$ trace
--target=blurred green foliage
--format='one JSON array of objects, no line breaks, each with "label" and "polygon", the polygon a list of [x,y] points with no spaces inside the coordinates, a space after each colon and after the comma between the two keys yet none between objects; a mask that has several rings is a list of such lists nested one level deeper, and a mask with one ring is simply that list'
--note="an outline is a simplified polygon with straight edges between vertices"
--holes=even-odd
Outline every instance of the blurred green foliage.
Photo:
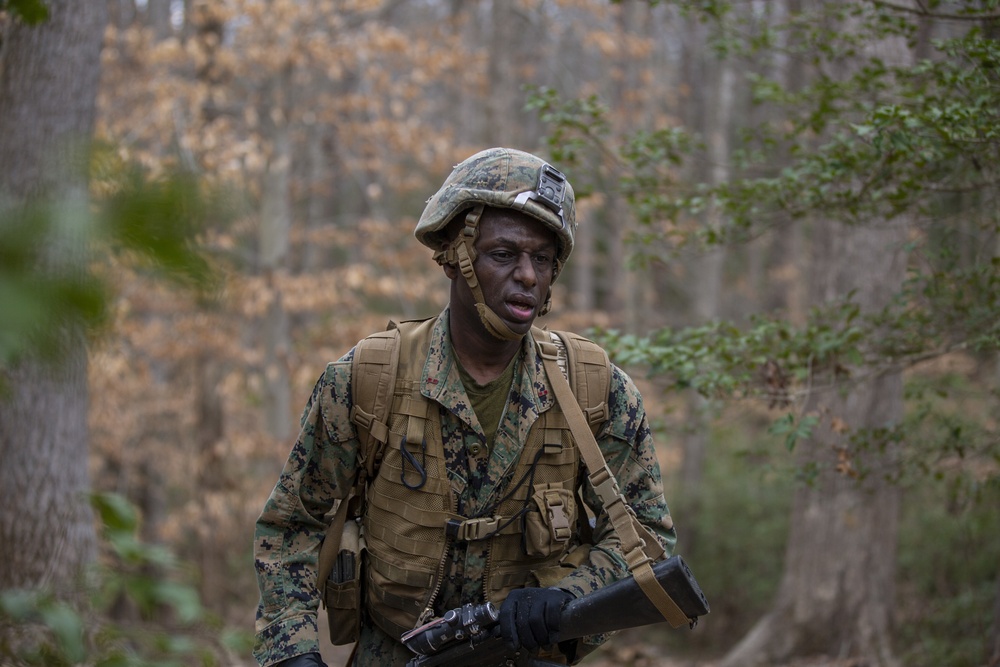
[{"label": "blurred green foliage", "polygon": [[[665,645],[667,654],[705,657],[722,653],[771,607],[782,574],[793,489],[803,481],[788,457],[773,448],[770,438],[761,437],[754,418],[737,412],[716,420],[711,431],[702,488],[706,490],[698,499],[696,527],[685,523],[693,500],[680,493],[671,496],[671,511],[679,523],[679,551],[692,566],[712,609],[693,632],[679,632],[656,626],[643,633],[648,640]],[[1000,480],[994,477],[934,475],[906,480],[907,491],[901,519],[897,605],[897,648],[901,663],[911,667],[975,667],[985,664],[990,648],[988,641],[996,592],[1000,546],[996,533],[1000,495]],[[667,478],[664,485],[677,490],[679,480]],[[936,400],[947,404],[948,399],[937,395]],[[696,530],[695,540],[686,539]]]},{"label": "blurred green foliage", "polygon": [[48,18],[48,6],[41,0],[0,0],[0,11],[8,11],[13,15],[19,18],[27,24],[31,25],[35,25],[44,21]]},{"label": "blurred green foliage", "polygon": [[[594,332],[618,363],[645,371],[669,394],[694,391],[723,407],[712,425],[703,488],[696,502],[698,531],[720,539],[696,539],[689,557],[714,609],[692,643],[722,650],[770,606],[781,572],[792,485],[811,481],[817,469],[793,469],[786,451],[809,436],[817,421],[800,409],[812,388],[834,384],[844,392],[865,373],[905,371],[905,421],[889,426],[846,433],[853,451],[895,444],[903,459],[890,480],[906,490],[899,549],[898,654],[913,667],[985,665],[996,597],[1000,543],[995,537],[1000,501],[1000,433],[995,420],[1000,348],[1000,177],[1000,23],[996,0],[904,4],[857,1],[800,4],[795,13],[769,15],[764,5],[676,0],[667,3],[707,26],[719,57],[736,58],[755,110],[740,114],[726,182],[688,184],[693,165],[711,163],[706,139],[688,126],[631,132],[614,129],[601,98],[563,99],[551,89],[533,90],[530,104],[551,127],[549,147],[575,184],[618,188],[640,226],[634,237],[636,261],[671,259],[722,244],[731,246],[801,223],[805,239],[816,225],[832,219],[847,225],[876,225],[905,215],[911,230],[905,249],[908,273],[902,288],[882,311],[865,312],[854,293],[813,308],[801,322],[782,312],[759,313],[745,319],[666,328],[639,336],[610,330]],[[802,86],[792,89],[780,61],[803,63]],[[769,426],[760,427],[763,411],[732,417],[750,402],[768,407]],[[685,497],[671,501],[681,527],[682,551]],[[872,45],[895,44],[896,61]],[[939,29],[917,49],[917,42],[932,23]],[[668,632],[666,642],[684,641]]]},{"label": "blurred green foliage", "polygon": [[[207,253],[203,241],[206,230],[229,221],[238,209],[226,188],[200,181],[192,174],[178,170],[156,174],[118,159],[112,147],[97,147],[90,156],[90,178],[93,194],[90,198],[61,201],[42,200],[0,207],[0,313],[0,370],[26,355],[51,360],[57,359],[66,326],[77,326],[98,335],[107,321],[107,309],[114,291],[114,271],[107,268],[111,259],[155,272],[166,280],[190,290],[202,298],[210,298],[221,277],[218,265]],[[60,256],[59,248],[71,256],[69,261]]]},{"label": "blurred green foliage", "polygon": [[1000,504],[1000,480],[994,479],[966,479],[958,485],[952,479],[927,479],[910,491],[903,515],[899,560],[901,588],[900,592],[898,644],[904,664],[920,667],[977,667],[988,663],[990,649],[989,640],[994,619],[992,612],[997,595],[1000,542],[996,538],[998,511]]},{"label": "blurred green foliage", "polygon": [[679,518],[679,548],[694,568],[713,610],[702,625],[687,642],[700,649],[728,646],[769,609],[782,571],[794,479],[789,466],[779,464],[780,458],[766,453],[766,443],[756,443],[746,437],[752,430],[738,420],[715,423],[708,446],[712,454],[707,461],[702,487],[712,491],[699,495],[697,511],[697,537],[691,547],[685,546],[684,518],[689,500],[681,493],[671,504],[671,511]]},{"label": "blurred green foliage", "polygon": [[[562,99],[551,89],[533,90],[530,104],[551,127],[548,144],[576,181],[575,165],[600,163],[607,174],[581,173],[579,177],[620,189],[640,225],[634,249],[638,256],[740,242],[788,224],[818,224],[833,219],[850,225],[876,225],[904,214],[910,222],[906,281],[885,308],[865,312],[855,293],[812,307],[804,322],[793,322],[785,312],[756,313],[741,321],[718,320],[694,326],[668,327],[641,336],[606,330],[593,333],[620,364],[646,369],[669,392],[693,390],[708,398],[727,401],[755,399],[778,411],[768,433],[788,448],[809,435],[816,420],[798,409],[815,386],[849,390],[852,382],[874,373],[909,370],[949,355],[961,355],[974,369],[967,380],[986,405],[995,405],[996,359],[1000,349],[1000,219],[997,207],[1000,155],[1000,26],[993,2],[964,1],[950,4],[945,28],[915,56],[921,21],[933,20],[936,4],[907,12],[892,4],[855,1],[810,4],[778,21],[731,4],[676,1],[669,3],[710,26],[721,57],[740,57],[746,65],[751,97],[766,113],[741,115],[760,122],[740,127],[728,181],[688,185],[684,167],[707,158],[705,140],[683,126],[616,134],[600,98]],[[942,474],[941,462],[956,454],[986,462],[984,475],[995,477],[1000,454],[1000,435],[988,412],[959,426],[943,401],[920,400],[912,391],[922,385],[922,396],[948,397],[956,390],[947,374],[933,373],[910,379],[907,423],[850,434],[852,448],[877,448],[888,442],[905,442],[902,475]],[[784,86],[776,58],[803,57],[810,67],[798,89]],[[710,205],[720,214],[721,224],[706,224],[702,215]],[[872,44],[896,44],[896,62]],[[969,478],[968,466],[946,475]]]},{"label": "blurred green foliage", "polygon": [[[105,318],[106,289],[92,273],[79,267],[64,267],[56,271],[49,260],[50,248],[71,242],[66,237],[89,234],[89,218],[82,202],[73,211],[48,202],[38,202],[12,209],[0,210],[0,311],[5,315],[0,321],[0,370],[27,353],[50,359],[57,355],[61,343],[63,326],[68,322],[79,323],[89,329],[97,328]],[[66,221],[72,215],[75,219],[71,225],[58,224]]]},{"label": "blurred green foliage", "polygon": [[0,662],[9,665],[40,665],[58,667],[85,664],[97,667],[175,667],[197,665],[209,666],[231,664],[233,655],[248,655],[252,641],[250,633],[233,631],[206,612],[182,565],[167,548],[144,543],[138,536],[140,517],[130,502],[115,494],[95,494],[91,499],[101,524],[101,541],[105,552],[85,579],[83,597],[76,605],[42,590],[9,590],[0,592],[0,624],[17,627],[19,633],[6,632],[7,643],[0,644]]}]

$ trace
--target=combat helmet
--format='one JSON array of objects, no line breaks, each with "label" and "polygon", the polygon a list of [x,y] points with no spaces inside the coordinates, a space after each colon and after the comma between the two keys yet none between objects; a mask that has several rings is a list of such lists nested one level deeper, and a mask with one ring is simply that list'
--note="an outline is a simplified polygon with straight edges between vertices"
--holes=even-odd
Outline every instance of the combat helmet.
[{"label": "combat helmet", "polygon": [[[478,223],[485,206],[519,210],[540,222],[556,234],[559,244],[553,281],[573,250],[576,228],[574,191],[563,174],[539,157],[520,150],[508,148],[491,148],[473,155],[457,165],[440,188],[428,201],[415,229],[415,237],[423,244],[435,251],[435,259],[440,264],[457,264],[473,292],[484,324],[492,334],[502,339],[513,340],[519,338],[486,305],[472,266],[476,256],[474,246],[478,233]],[[465,229],[449,242],[445,228],[460,214],[465,214]],[[545,314],[551,306],[550,294],[539,314]]]}]

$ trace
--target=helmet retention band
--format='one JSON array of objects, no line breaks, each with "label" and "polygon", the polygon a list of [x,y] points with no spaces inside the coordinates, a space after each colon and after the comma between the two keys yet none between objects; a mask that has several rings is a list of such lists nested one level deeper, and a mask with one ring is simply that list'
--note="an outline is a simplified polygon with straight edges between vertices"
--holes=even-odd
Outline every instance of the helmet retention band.
[{"label": "helmet retention band", "polygon": [[480,204],[473,208],[466,216],[466,225],[456,238],[449,250],[454,249],[454,255],[459,268],[469,287],[476,301],[476,307],[483,325],[490,334],[497,338],[510,341],[518,340],[523,336],[512,331],[485,302],[484,296],[473,266],[476,256],[474,245],[475,241],[478,236],[478,226],[484,207]]}]

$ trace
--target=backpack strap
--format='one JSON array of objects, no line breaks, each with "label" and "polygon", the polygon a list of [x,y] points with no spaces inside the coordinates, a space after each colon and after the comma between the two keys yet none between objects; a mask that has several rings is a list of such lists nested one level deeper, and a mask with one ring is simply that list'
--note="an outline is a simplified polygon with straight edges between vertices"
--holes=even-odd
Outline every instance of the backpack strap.
[{"label": "backpack strap", "polygon": [[[532,333],[537,341],[546,335],[558,349],[560,369],[569,382],[574,395],[585,415],[591,431],[595,437],[610,415],[607,402],[610,391],[611,365],[606,351],[594,342],[572,332],[540,330]],[[580,513],[578,530],[583,543],[593,543],[592,515],[581,494],[583,488],[579,487],[573,491],[579,508],[587,510]]]},{"label": "backpack strap", "polygon": [[355,496],[352,489],[351,496],[340,501],[333,520],[327,529],[321,546],[318,558],[317,584],[320,594],[320,598],[325,608],[327,599],[326,588],[328,580],[333,570],[335,562],[339,553],[349,508]]},{"label": "backpack strap", "polygon": [[370,335],[356,344],[351,366],[352,371],[351,380],[352,407],[350,418],[357,428],[359,444],[357,470],[353,486],[347,497],[340,501],[332,522],[326,532],[319,554],[317,580],[324,603],[326,598],[324,591],[335,561],[340,551],[344,528],[349,516],[359,516],[366,482],[377,472],[389,433],[388,421],[399,360],[399,332],[395,322],[390,321],[385,331]]},{"label": "backpack strap", "polygon": [[[566,340],[561,332],[550,335],[544,331],[532,332],[548,377],[589,473],[588,477],[599,498],[621,543],[621,548],[629,570],[642,590],[669,623],[676,628],[689,623],[689,619],[656,579],[651,563],[663,559],[665,552],[650,531],[631,512],[591,430],[587,417],[560,365],[560,347],[553,339],[560,338],[565,344]],[[576,378],[576,383],[587,394],[590,377]],[[575,345],[564,345],[567,351]],[[569,369],[574,363],[568,362]]]},{"label": "backpack strap", "polygon": [[548,336],[559,352],[561,373],[568,378],[573,394],[584,413],[591,430],[595,435],[610,415],[607,402],[610,391],[611,377],[611,366],[609,358],[605,350],[595,343],[575,333],[564,331],[548,331]]},{"label": "backpack strap", "polygon": [[360,444],[358,455],[359,470],[364,470],[364,475],[359,476],[359,488],[377,472],[389,433],[388,419],[399,362],[399,330],[395,322],[390,321],[387,330],[368,336],[357,344],[353,355],[351,384],[352,398],[351,420],[357,427]]}]

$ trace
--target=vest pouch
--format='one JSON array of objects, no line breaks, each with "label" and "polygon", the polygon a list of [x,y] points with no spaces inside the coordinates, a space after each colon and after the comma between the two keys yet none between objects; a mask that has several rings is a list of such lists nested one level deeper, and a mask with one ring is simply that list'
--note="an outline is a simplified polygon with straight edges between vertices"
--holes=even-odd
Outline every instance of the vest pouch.
[{"label": "vest pouch", "polygon": [[565,550],[573,533],[577,518],[577,509],[573,492],[563,488],[558,484],[536,484],[531,498],[532,506],[525,515],[524,544],[526,555],[530,557],[547,557]]},{"label": "vest pouch", "polygon": [[323,600],[328,617],[330,640],[335,645],[351,644],[357,641],[360,623],[361,572],[364,543],[358,522],[352,519],[345,522],[339,551],[323,590]]}]

